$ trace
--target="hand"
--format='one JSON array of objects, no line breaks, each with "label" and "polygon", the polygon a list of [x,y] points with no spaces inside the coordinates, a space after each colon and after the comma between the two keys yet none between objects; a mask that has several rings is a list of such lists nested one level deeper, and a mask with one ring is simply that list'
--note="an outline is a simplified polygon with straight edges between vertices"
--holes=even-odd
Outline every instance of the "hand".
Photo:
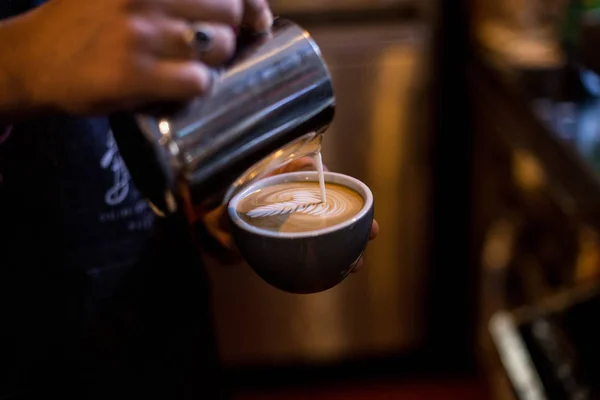
[{"label": "hand", "polygon": [[[265,0],[53,0],[25,14],[3,22],[0,28],[0,43],[3,49],[0,72],[11,80],[21,95],[19,108],[27,107],[39,110],[77,114],[105,114],[126,109],[139,108],[161,102],[180,102],[205,93],[211,85],[210,66],[222,64],[234,53],[236,40],[234,29],[243,24],[257,30],[268,30],[272,22],[272,15]],[[194,33],[189,29],[193,23],[201,23],[209,41],[206,51],[200,52],[191,39]]]},{"label": "hand", "polygon": [[[212,254],[217,256],[220,262],[224,264],[229,264],[238,262],[242,259],[237,251],[234,241],[229,231],[226,206],[220,206],[220,207],[202,217],[203,227],[210,236],[210,239],[220,246],[217,250],[214,245],[212,247]],[[303,157],[288,164],[274,171],[271,175],[308,170],[315,170],[316,166],[314,160],[310,157]],[[371,229],[369,241],[375,240],[379,233],[379,223],[374,219]],[[358,272],[362,267],[365,259],[361,257],[352,272]],[[324,170],[329,170],[325,166]],[[207,239],[205,234],[205,240]]]}]

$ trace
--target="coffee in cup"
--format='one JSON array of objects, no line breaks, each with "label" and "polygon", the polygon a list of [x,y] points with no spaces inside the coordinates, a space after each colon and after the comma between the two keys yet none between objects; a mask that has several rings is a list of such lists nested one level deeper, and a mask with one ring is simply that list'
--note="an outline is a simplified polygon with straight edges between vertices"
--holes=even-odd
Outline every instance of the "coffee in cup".
[{"label": "coffee in cup", "polygon": [[325,183],[326,196],[324,202],[321,193],[319,182],[291,182],[275,184],[255,191],[249,194],[239,202],[237,209],[238,215],[248,224],[258,228],[276,232],[308,232],[330,227],[351,219],[361,210],[364,204],[364,200],[359,193],[352,189],[339,184]]},{"label": "coffee in cup", "polygon": [[324,291],[335,286],[345,279],[362,255],[368,242],[374,215],[373,195],[367,185],[352,177],[338,173],[324,172],[326,199],[322,202],[318,173],[313,171],[281,174],[261,180],[242,190],[233,197],[228,206],[228,213],[235,242],[242,256],[254,271],[267,282],[284,291],[295,293],[312,293]]}]

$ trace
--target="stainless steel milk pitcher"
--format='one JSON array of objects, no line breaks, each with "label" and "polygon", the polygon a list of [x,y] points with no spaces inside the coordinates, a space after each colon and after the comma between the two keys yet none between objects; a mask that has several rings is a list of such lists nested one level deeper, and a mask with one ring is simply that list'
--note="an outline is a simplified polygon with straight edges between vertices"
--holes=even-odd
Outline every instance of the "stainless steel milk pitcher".
[{"label": "stainless steel milk pitcher", "polygon": [[216,70],[212,90],[206,95],[195,99],[186,105],[175,109],[165,107],[161,110],[143,114],[119,114],[111,117],[111,126],[121,153],[135,184],[159,214],[171,214],[182,208],[182,203],[209,210],[224,202],[239,189],[291,160],[320,151],[321,135],[333,119],[335,101],[330,75],[322,58],[318,47],[307,32],[290,21],[278,18],[269,34],[245,36],[240,35],[238,49],[232,61],[220,70]]}]

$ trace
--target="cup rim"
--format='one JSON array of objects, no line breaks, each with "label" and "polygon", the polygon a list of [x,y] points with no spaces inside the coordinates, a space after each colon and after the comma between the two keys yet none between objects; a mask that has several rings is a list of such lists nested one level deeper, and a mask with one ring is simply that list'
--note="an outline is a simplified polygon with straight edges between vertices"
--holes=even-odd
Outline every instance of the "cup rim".
[{"label": "cup rim", "polygon": [[[367,185],[361,181],[353,177],[344,174],[332,172],[325,172],[325,182],[336,183],[345,186],[357,192],[363,197],[364,203],[360,211],[350,219],[329,227],[311,231],[301,232],[275,232],[253,226],[249,224],[240,217],[236,209],[240,201],[249,194],[259,189],[276,184],[286,182],[318,181],[318,171],[303,171],[295,172],[285,173],[266,178],[248,186],[234,196],[228,204],[228,213],[231,220],[240,228],[255,234],[268,237],[293,239],[314,237],[323,235],[343,229],[355,223],[366,215],[372,207],[373,203],[373,196],[371,191]],[[331,182],[332,178],[339,181],[335,182]]]}]

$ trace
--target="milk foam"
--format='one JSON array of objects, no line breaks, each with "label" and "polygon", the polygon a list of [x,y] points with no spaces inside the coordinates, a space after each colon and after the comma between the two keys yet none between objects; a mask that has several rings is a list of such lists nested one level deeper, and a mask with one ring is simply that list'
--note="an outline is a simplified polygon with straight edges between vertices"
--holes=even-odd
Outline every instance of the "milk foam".
[{"label": "milk foam", "polygon": [[330,193],[322,202],[322,188],[311,189],[303,188],[285,188],[279,191],[270,193],[266,196],[261,197],[261,202],[271,203],[266,205],[257,207],[248,212],[246,215],[251,218],[261,218],[295,213],[306,214],[315,216],[332,217],[344,214],[347,210],[347,201],[339,195],[341,193]]},{"label": "milk foam", "polygon": [[251,193],[238,204],[237,211],[241,218],[251,225],[266,229],[283,232],[299,232],[315,230],[338,224],[352,218],[362,209],[364,202],[363,198],[353,190],[344,186],[330,183],[326,183],[327,193],[326,201],[322,203],[321,190],[319,182],[289,182],[266,187]]},{"label": "milk foam", "polygon": [[[324,167],[320,150],[313,157],[317,169],[319,181],[319,193],[315,196],[315,190],[298,189],[294,191],[288,191],[284,193],[274,193],[270,196],[263,198],[263,202],[273,202],[275,203],[255,208],[246,214],[251,218],[258,218],[295,213],[301,213],[319,216],[333,216],[338,215],[345,210],[338,209],[340,205],[339,201],[331,203],[327,203],[327,194],[325,182]],[[291,196],[291,200],[287,201],[282,201],[281,195],[288,197]]]}]

